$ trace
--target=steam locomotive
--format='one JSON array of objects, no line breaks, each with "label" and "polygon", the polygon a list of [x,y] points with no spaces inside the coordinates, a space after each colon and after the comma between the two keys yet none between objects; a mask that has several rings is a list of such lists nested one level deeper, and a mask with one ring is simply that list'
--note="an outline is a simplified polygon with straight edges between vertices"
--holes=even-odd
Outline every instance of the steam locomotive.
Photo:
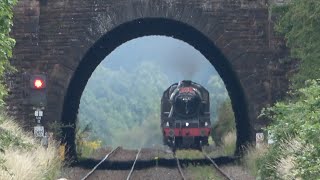
[{"label": "steam locomotive", "polygon": [[210,117],[210,113],[209,92],[205,88],[198,84],[189,80],[183,80],[178,83],[172,84],[169,88],[164,91],[161,101],[161,127],[163,135],[163,141],[164,145],[168,145],[170,147],[175,151],[177,149],[200,149],[204,145],[208,145],[208,138],[210,134],[211,128]]}]

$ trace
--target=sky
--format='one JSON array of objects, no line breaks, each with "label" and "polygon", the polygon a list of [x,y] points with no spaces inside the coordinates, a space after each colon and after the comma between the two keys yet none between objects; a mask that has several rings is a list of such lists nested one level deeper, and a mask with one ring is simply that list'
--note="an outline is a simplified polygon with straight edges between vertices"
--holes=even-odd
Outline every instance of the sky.
[{"label": "sky", "polygon": [[158,64],[163,72],[169,75],[169,80],[173,83],[183,79],[187,79],[192,80],[201,84],[206,84],[210,75],[218,73],[216,71],[209,61],[197,50],[190,45],[180,40],[164,36],[146,36],[140,38],[134,39],[123,44],[117,48],[102,61],[103,65],[109,68],[118,69],[121,67],[129,71],[133,67],[144,61],[154,62]]}]

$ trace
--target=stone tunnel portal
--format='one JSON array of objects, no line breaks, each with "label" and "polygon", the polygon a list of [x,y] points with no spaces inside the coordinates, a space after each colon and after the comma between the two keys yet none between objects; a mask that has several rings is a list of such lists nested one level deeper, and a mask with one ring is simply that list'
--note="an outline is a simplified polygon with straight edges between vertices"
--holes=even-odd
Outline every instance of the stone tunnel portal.
[{"label": "stone tunnel portal", "polygon": [[61,119],[63,127],[62,130],[64,139],[61,142],[66,143],[68,151],[66,156],[76,158],[75,131],[76,119],[78,112],[81,96],[92,73],[102,60],[120,45],[130,40],[141,37],[151,35],[158,35],[167,36],[184,41],[192,46],[208,59],[217,71],[224,82],[230,97],[236,121],[237,139],[236,146],[237,148],[236,153],[240,152],[242,145],[245,145],[252,140],[252,134],[253,130],[248,117],[247,102],[240,82],[230,62],[215,45],[215,43],[195,28],[179,21],[162,18],[143,18],[124,23],[118,26],[105,34],[99,39],[94,44],[86,53],[79,64],[70,81],[64,101],[62,115]]}]

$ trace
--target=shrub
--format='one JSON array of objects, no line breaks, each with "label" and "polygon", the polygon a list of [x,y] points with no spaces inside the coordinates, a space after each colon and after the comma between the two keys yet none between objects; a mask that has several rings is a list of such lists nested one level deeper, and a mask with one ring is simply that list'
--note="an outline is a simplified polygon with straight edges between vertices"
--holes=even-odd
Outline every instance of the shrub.
[{"label": "shrub", "polygon": [[204,147],[204,150],[208,152],[210,156],[218,157],[221,156],[230,156],[234,155],[234,154],[236,147],[236,134],[235,130],[232,131],[227,133],[220,139],[222,139],[220,144],[214,148],[213,149]]},{"label": "shrub", "polygon": [[222,142],[222,138],[228,133],[235,130],[235,120],[233,110],[232,108],[230,99],[228,99],[219,107],[218,112],[218,120],[213,124],[212,131],[211,135],[216,145],[220,145],[224,142]]},{"label": "shrub", "polygon": [[236,147],[236,139],[237,139],[236,135],[236,131],[234,130],[233,130],[229,132],[222,138],[222,148],[224,152],[224,155],[233,155],[235,151]]},{"label": "shrub", "polygon": [[[296,172],[296,177],[300,177],[303,179],[312,179],[315,177],[320,177],[320,131],[320,85],[315,79],[307,82],[307,87],[299,89],[294,95],[293,93],[294,100],[290,100],[287,102],[281,102],[277,103],[272,107],[265,109],[262,114],[273,120],[272,125],[266,129],[273,135],[275,142],[264,159],[266,163],[261,165],[260,169],[263,176],[267,175],[271,175],[275,177],[279,176],[276,171],[276,167],[280,159],[284,160],[288,157],[295,161],[294,171]],[[295,145],[299,144],[300,149],[296,147],[290,146],[292,139],[300,143],[295,143]],[[267,168],[271,166],[274,168]]]}]

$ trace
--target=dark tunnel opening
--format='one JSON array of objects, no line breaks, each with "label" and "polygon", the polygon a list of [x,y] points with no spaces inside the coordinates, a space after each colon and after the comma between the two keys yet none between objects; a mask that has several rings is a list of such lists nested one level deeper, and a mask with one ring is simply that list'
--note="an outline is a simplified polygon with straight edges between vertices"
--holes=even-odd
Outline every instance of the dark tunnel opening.
[{"label": "dark tunnel opening", "polygon": [[79,64],[70,81],[64,101],[61,120],[63,125],[62,132],[63,138],[62,143],[66,143],[68,151],[67,152],[66,157],[70,158],[72,157],[76,159],[75,130],[75,126],[81,97],[90,76],[103,59],[119,46],[128,41],[137,38],[150,35],[158,35],[167,36],[184,41],[192,46],[200,52],[203,56],[207,58],[217,71],[224,82],[230,98],[231,100],[236,122],[237,137],[236,146],[236,155],[240,152],[242,146],[250,142],[251,134],[251,128],[248,115],[247,104],[243,90],[239,80],[230,63],[210,39],[194,28],[186,24],[173,20],[161,18],[144,18],[125,23],[108,32],[97,41],[86,53],[84,57]]}]

